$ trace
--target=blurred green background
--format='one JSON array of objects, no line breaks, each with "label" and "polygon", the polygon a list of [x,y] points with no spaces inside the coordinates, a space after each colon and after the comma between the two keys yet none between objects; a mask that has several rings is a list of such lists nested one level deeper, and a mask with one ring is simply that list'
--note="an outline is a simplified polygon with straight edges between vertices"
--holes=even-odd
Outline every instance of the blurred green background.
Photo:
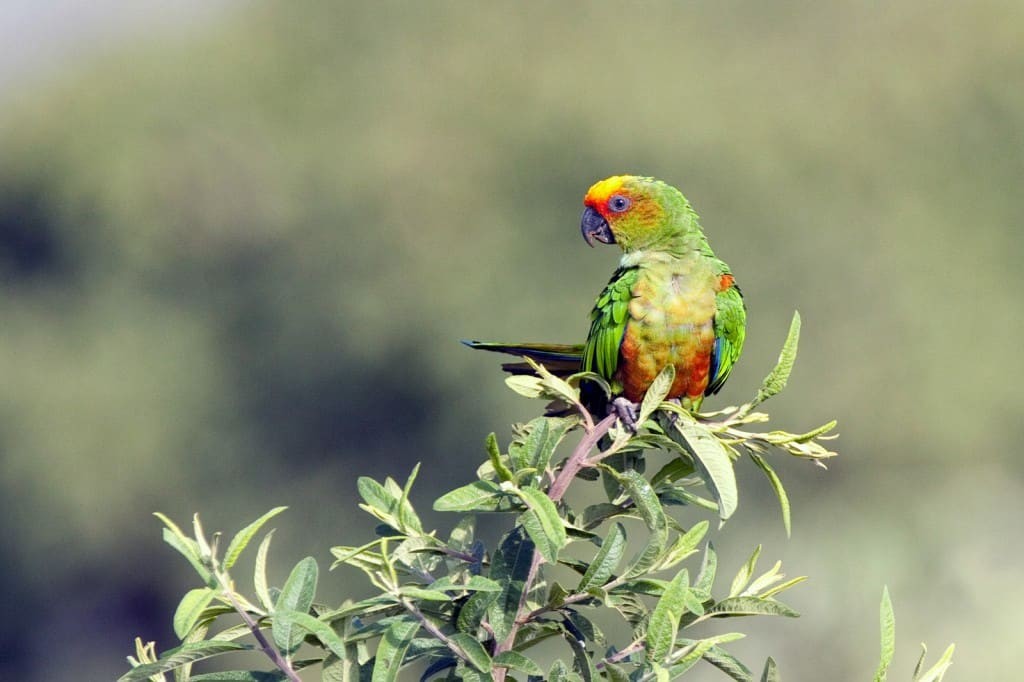
[{"label": "blurred green background", "polygon": [[[796,430],[839,418],[841,457],[826,471],[777,457],[794,505],[794,537],[786,540],[771,491],[753,466],[742,466],[740,512],[716,537],[733,571],[756,543],[810,581],[788,597],[803,618],[736,624],[753,634],[735,650],[752,665],[773,653],[787,680],[868,680],[877,659],[877,607],[883,583],[891,588],[898,622],[897,680],[909,679],[919,641],[959,644],[950,680],[1010,679],[1024,645],[1021,522],[1024,518],[1021,407],[1021,257],[1024,252],[1024,4],[983,0],[975,2],[671,3],[634,7],[617,3],[236,3],[183,31],[111,41],[40,79],[24,78],[6,93],[0,125],[0,536],[1,543],[0,679],[111,679],[124,671],[135,634],[174,646],[170,622],[177,597],[195,584],[189,566],[162,543],[154,509],[183,522],[200,510],[208,527],[233,531],[275,504],[292,507],[276,524],[276,578],[307,553],[328,564],[328,546],[368,540],[373,527],[355,507],[355,477],[401,476],[425,462],[413,502],[426,511],[436,494],[472,477],[487,432],[530,417],[537,406],[504,390],[494,357],[461,348],[458,338],[576,341],[586,333],[588,308],[618,259],[615,249],[587,250],[577,230],[582,194],[593,181],[622,171],[656,175],[682,188],[700,213],[714,248],[736,272],[751,311],[746,354],[714,407],[747,399],[774,361],[794,308],[805,318],[800,357],[788,391],[768,405],[778,425]],[[364,584],[327,573],[323,590],[338,597]],[[725,679],[708,667],[694,681]]]}]

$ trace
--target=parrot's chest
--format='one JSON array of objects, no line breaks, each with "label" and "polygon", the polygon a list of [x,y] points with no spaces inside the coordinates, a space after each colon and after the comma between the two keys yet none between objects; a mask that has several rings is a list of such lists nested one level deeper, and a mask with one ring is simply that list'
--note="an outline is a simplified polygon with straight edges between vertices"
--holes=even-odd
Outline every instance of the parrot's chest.
[{"label": "parrot's chest", "polygon": [[644,270],[633,287],[628,308],[629,315],[620,351],[620,364],[616,377],[622,385],[625,397],[638,402],[659,372],[671,363],[676,369],[676,379],[669,393],[670,398],[688,398],[697,402],[707,386],[711,355],[714,346],[715,280],[711,272],[684,263],[676,267]]}]

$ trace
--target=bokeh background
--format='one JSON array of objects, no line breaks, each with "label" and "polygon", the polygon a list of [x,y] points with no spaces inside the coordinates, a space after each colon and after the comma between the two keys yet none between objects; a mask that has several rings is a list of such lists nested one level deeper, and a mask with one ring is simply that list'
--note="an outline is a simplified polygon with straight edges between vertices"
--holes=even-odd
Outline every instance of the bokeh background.
[{"label": "bokeh background", "polygon": [[[788,391],[768,405],[778,425],[797,430],[839,418],[841,456],[827,471],[775,458],[794,504],[794,534],[786,540],[770,488],[752,466],[741,466],[741,509],[716,538],[733,570],[756,543],[811,582],[789,594],[802,619],[737,624],[753,634],[735,650],[754,667],[772,652],[787,680],[868,680],[877,659],[877,606],[883,583],[891,588],[899,623],[895,679],[909,679],[919,641],[959,645],[950,680],[1011,679],[1024,645],[1021,525],[1024,520],[1021,258],[1024,253],[1024,4],[997,0],[917,2],[535,3],[51,3],[12,1],[0,8],[0,313],[0,594],[0,679],[105,680],[123,673],[135,634],[172,647],[170,621],[177,598],[194,583],[189,566],[161,543],[155,509],[183,522],[200,510],[208,527],[233,531],[273,505],[292,507],[276,524],[274,575],[309,553],[328,564],[327,547],[369,538],[372,525],[355,507],[355,477],[404,477],[417,460],[426,463],[412,499],[425,511],[438,493],[472,477],[487,432],[530,417],[537,406],[504,390],[494,358],[461,348],[458,338],[571,341],[583,338],[590,304],[618,259],[614,249],[587,250],[577,231],[581,197],[591,182],[617,172],[653,174],[680,186],[698,209],[717,253],[731,264],[748,298],[750,321],[746,354],[716,406],[747,399],[774,361],[794,308],[805,318],[800,357]],[[337,596],[366,587],[346,575],[324,574],[323,591]],[[709,667],[693,679],[725,679]]]}]

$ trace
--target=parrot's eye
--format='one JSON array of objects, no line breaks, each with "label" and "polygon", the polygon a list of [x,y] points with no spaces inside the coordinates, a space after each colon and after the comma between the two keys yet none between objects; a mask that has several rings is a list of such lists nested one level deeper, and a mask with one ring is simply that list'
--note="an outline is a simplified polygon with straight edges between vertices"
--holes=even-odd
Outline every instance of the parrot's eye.
[{"label": "parrot's eye", "polygon": [[608,206],[613,212],[620,213],[628,209],[632,202],[626,197],[619,195],[615,195],[609,199]]}]

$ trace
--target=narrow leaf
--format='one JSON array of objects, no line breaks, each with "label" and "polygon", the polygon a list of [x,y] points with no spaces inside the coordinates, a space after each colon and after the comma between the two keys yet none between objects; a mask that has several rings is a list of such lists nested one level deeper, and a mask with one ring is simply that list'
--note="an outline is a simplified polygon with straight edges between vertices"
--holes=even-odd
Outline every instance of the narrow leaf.
[{"label": "narrow leaf", "polygon": [[466,656],[470,663],[481,672],[488,673],[491,669],[491,657],[477,639],[477,638],[465,633],[457,633],[450,638]]},{"label": "narrow leaf", "polygon": [[886,585],[883,590],[880,608],[881,651],[879,665],[875,674],[874,682],[885,682],[888,668],[893,658],[895,649],[895,618],[889,593]]},{"label": "narrow leaf", "polygon": [[648,389],[641,403],[636,422],[639,426],[644,424],[666,398],[675,380],[675,366],[668,363],[655,378]]},{"label": "narrow leaf", "polygon": [[497,440],[496,435],[493,431],[487,436],[486,443],[486,447],[489,459],[499,478],[503,481],[507,481],[512,480],[513,474],[503,460]]},{"label": "narrow leaf", "polygon": [[614,475],[632,499],[635,506],[650,530],[655,531],[667,527],[667,519],[662,505],[650,484],[637,470],[629,470],[621,473],[615,471]]},{"label": "narrow leaf", "polygon": [[529,675],[543,675],[543,670],[534,661],[522,654],[516,651],[505,651],[495,656],[492,661],[494,666],[507,668],[520,671]]},{"label": "narrow leaf", "polygon": [[319,641],[338,657],[344,659],[347,655],[345,644],[331,626],[307,613],[296,611],[275,611],[274,616],[275,627],[279,621],[285,621],[298,630],[308,632],[316,636]]},{"label": "narrow leaf", "polygon": [[507,637],[515,620],[525,587],[525,581],[529,573],[534,550],[534,544],[522,529],[515,529],[507,535],[492,560],[490,577],[503,586],[503,590],[489,603],[487,611],[488,621],[495,634],[495,638],[500,641]]},{"label": "narrow leaf", "polygon": [[[318,576],[318,568],[314,557],[306,557],[294,567],[277,598],[274,610],[275,614],[280,611],[296,611],[302,613],[308,613],[315,594]],[[291,652],[298,648],[304,636],[301,629],[295,627],[293,621],[286,619],[279,620],[275,618],[273,623],[272,632],[275,643],[282,651]]]},{"label": "narrow leaf", "polygon": [[497,484],[487,480],[479,480],[451,491],[443,495],[435,501],[433,507],[435,511],[459,512],[470,511],[495,511],[505,494]]},{"label": "narrow leaf", "polygon": [[599,550],[587,570],[577,588],[576,592],[584,592],[591,588],[603,585],[608,581],[620,561],[626,546],[626,532],[622,524],[616,523],[609,530],[608,534],[602,543]]},{"label": "narrow leaf", "polygon": [[764,472],[772,486],[779,501],[787,537],[791,537],[791,523],[790,504],[788,496],[778,475],[763,457],[757,453],[751,452],[750,457],[760,469]]},{"label": "narrow leaf", "polygon": [[505,378],[505,382],[507,386],[520,395],[529,398],[536,398],[540,397],[543,391],[542,380],[538,377],[526,375],[514,375]]},{"label": "narrow leaf", "polygon": [[761,678],[761,682],[781,682],[781,679],[777,670],[777,666],[773,658],[768,657]]},{"label": "narrow leaf", "polygon": [[180,640],[184,640],[194,627],[200,616],[216,595],[213,589],[206,587],[191,590],[186,593],[176,609],[173,619],[173,625],[175,633]]},{"label": "narrow leaf", "polygon": [[120,678],[117,682],[143,682],[152,676],[171,671],[181,666],[233,651],[247,650],[252,648],[236,642],[213,640],[209,640],[200,643],[186,644],[164,653],[157,662],[137,666]]},{"label": "narrow leaf", "polygon": [[952,656],[955,649],[955,644],[949,645],[935,665],[921,675],[919,678],[915,678],[915,682],[940,682],[948,668],[952,665]]},{"label": "narrow leaf", "polygon": [[799,617],[798,613],[783,603],[773,600],[754,597],[731,597],[717,603],[706,612],[714,617],[731,616],[767,615],[790,617]]},{"label": "narrow leaf", "polygon": [[754,550],[751,555],[735,576],[732,582],[730,589],[729,596],[734,597],[739,596],[750,581],[756,568],[757,562],[763,546],[759,545]]},{"label": "narrow leaf", "polygon": [[686,609],[683,596],[688,589],[688,570],[682,569],[669,584],[652,612],[647,634],[647,644],[650,657],[655,662],[663,661],[671,650],[678,633],[679,622]]},{"label": "narrow leaf", "polygon": [[711,433],[691,419],[680,415],[669,432],[670,436],[686,449],[692,456],[698,472],[717,503],[719,508],[719,516],[723,521],[732,516],[738,504],[738,493],[733,465],[725,446]]},{"label": "narrow leaf", "polygon": [[713,665],[731,678],[736,682],[753,682],[753,676],[750,670],[740,661],[730,653],[724,649],[716,645],[707,650],[703,655],[704,660]]},{"label": "narrow leaf", "polygon": [[211,673],[207,673],[198,675],[191,675],[187,678],[188,682],[282,682],[288,679],[286,674],[282,672],[271,672],[236,670],[231,670]]},{"label": "narrow leaf", "polygon": [[264,608],[269,610],[273,608],[273,602],[270,596],[267,580],[266,569],[267,558],[274,530],[270,530],[266,535],[258,548],[255,562],[254,577],[254,588],[257,596]]},{"label": "narrow leaf", "polygon": [[398,503],[398,495],[392,493],[374,479],[364,476],[357,479],[357,489],[366,504],[380,512],[385,516],[390,516]]},{"label": "narrow leaf", "polygon": [[286,506],[280,506],[269,511],[237,533],[233,538],[229,544],[223,559],[223,565],[226,570],[232,568],[242,552],[251,540],[266,522],[278,514],[286,510]]},{"label": "narrow leaf", "polygon": [[566,531],[554,502],[545,494],[537,488],[526,486],[515,491],[528,507],[528,511],[521,516],[521,523],[543,557],[550,563],[557,562],[558,552],[567,542]]},{"label": "narrow leaf", "polygon": [[754,405],[761,403],[782,391],[786,385],[796,359],[801,323],[800,314],[795,310],[786,340],[776,365],[763,382],[754,401]]},{"label": "narrow leaf", "polygon": [[419,624],[415,621],[402,619],[393,622],[384,633],[376,653],[376,659],[372,673],[371,682],[396,682],[406,652],[419,628]]}]

